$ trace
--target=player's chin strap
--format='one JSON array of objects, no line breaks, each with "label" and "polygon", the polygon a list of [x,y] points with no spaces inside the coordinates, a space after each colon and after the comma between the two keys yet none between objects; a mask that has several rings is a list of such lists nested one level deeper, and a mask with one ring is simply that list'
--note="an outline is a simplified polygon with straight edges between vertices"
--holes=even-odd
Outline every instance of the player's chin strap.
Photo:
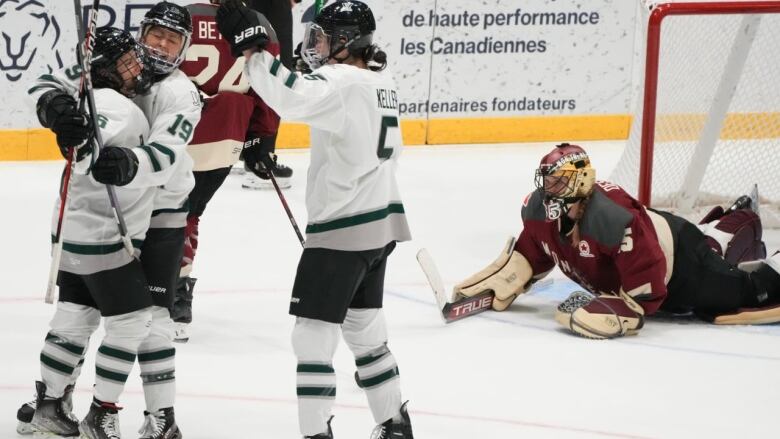
[{"label": "player's chin strap", "polygon": [[[331,59],[335,60],[340,64],[344,63],[351,55],[348,50],[351,45],[360,38],[363,36],[359,34],[357,36],[351,39],[338,48],[334,51],[331,51],[331,54],[323,60],[323,65],[327,63]],[[340,52],[345,49],[347,49],[347,55],[342,58],[338,58],[334,55]]]}]

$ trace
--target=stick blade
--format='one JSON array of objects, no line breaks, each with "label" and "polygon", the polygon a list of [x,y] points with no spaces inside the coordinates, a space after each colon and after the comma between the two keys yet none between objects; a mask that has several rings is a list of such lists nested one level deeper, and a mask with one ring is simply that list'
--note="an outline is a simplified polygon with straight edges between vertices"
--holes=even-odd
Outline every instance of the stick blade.
[{"label": "stick blade", "polygon": [[423,272],[424,273],[433,292],[440,310],[443,310],[447,303],[447,299],[444,284],[437,267],[430,254],[424,247],[417,252],[416,258]]},{"label": "stick blade", "polygon": [[454,302],[449,302],[447,296],[443,281],[436,265],[427,249],[423,248],[417,252],[417,259],[420,266],[426,277],[435,297],[440,310],[442,319],[447,323],[453,322],[469,316],[477,314],[492,308],[492,303],[494,296],[493,291],[486,291],[475,296],[461,299]]},{"label": "stick blade", "polygon": [[492,309],[492,305],[495,294],[491,291],[485,291],[474,296],[462,299],[446,304],[442,311],[443,317],[446,323],[450,323],[466,317],[475,315],[487,310]]}]

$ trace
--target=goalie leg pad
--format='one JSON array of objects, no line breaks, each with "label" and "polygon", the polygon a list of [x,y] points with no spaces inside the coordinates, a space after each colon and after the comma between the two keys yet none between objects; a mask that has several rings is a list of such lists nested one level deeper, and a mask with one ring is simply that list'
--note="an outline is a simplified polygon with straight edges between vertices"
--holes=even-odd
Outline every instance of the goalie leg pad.
[{"label": "goalie leg pad", "polygon": [[577,290],[558,306],[555,317],[556,321],[577,335],[592,339],[607,339],[636,334],[643,326],[645,316],[635,311],[636,307],[632,307],[627,301],[632,299],[619,296],[603,295],[597,296]]},{"label": "goalie leg pad", "polygon": [[756,213],[749,209],[741,209],[727,213],[715,222],[700,226],[707,238],[708,243],[711,248],[729,262],[736,265],[742,262],[766,258],[766,251],[762,236],[762,226],[760,218]]},{"label": "goalie leg pad", "polygon": [[780,303],[760,308],[743,308],[729,314],[720,315],[714,318],[713,323],[720,325],[744,325],[767,324],[776,323],[780,322]]},{"label": "goalie leg pad", "polygon": [[[525,293],[530,287],[534,280],[533,270],[528,261],[522,254],[514,250],[514,238],[510,238],[501,255],[487,267],[455,286],[453,290],[453,301],[467,297],[475,296],[486,291],[494,291],[495,297],[492,308],[497,311],[503,311],[521,294]],[[535,277],[542,278],[546,273]]]}]

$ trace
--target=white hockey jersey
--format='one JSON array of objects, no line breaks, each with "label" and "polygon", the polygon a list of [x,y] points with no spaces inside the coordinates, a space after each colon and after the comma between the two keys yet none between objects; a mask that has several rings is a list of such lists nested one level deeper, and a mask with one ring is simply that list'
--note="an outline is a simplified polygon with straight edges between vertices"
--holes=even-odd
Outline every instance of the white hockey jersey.
[{"label": "white hockey jersey", "polygon": [[[150,125],[150,132],[138,155],[139,163],[139,171],[137,177],[127,186],[136,187],[152,185],[161,187],[155,201],[152,227],[185,227],[188,208],[187,201],[189,193],[194,186],[194,177],[192,173],[193,162],[186,149],[196,126],[200,119],[201,107],[200,98],[196,88],[181,70],[176,70],[163,79],[155,83],[146,94],[136,96],[133,100],[144,113]],[[77,95],[81,68],[77,65],[51,74],[42,75],[28,92],[36,103],[41,95],[55,88],[66,91],[75,97]]]},{"label": "white hockey jersey", "polygon": [[[68,209],[62,232],[63,254],[59,270],[79,274],[89,274],[122,266],[130,262],[132,258],[124,249],[105,185],[96,181],[88,171],[91,160],[88,155],[78,162],[72,175],[68,198]],[[144,114],[131,100],[111,89],[99,89],[94,91],[100,131],[105,145],[130,147],[142,144],[149,134],[149,126]],[[138,172],[134,187],[115,187],[118,205],[122,208],[129,235],[136,249],[136,256],[148,229],[155,195],[158,189]],[[58,198],[54,209],[52,223],[52,237],[56,232],[60,202]],[[133,150],[137,156],[144,153],[136,146]]]},{"label": "white hockey jersey", "polygon": [[268,52],[262,51],[251,56],[244,69],[252,88],[285,120],[298,121],[311,125],[311,161],[307,178],[306,203],[308,214],[306,247],[354,251],[380,248],[392,241],[405,241],[411,238],[395,174],[402,147],[396,86],[391,77],[368,70],[341,64],[323,66],[311,74],[292,73]]},{"label": "white hockey jersey", "polygon": [[147,94],[135,96],[134,101],[145,114],[150,124],[150,134],[146,144],[142,148],[145,152],[142,166],[156,181],[160,188],[156,197],[151,227],[156,228],[177,228],[185,226],[188,210],[187,199],[195,183],[192,171],[193,161],[186,148],[201,117],[201,105],[200,96],[196,88],[183,72],[178,69],[153,85]]}]

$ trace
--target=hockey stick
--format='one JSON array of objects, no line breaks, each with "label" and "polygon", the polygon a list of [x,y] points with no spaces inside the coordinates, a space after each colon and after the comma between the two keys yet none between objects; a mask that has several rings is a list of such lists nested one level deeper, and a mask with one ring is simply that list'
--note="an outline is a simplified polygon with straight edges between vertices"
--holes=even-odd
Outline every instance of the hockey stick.
[{"label": "hockey stick", "polygon": [[[79,46],[82,67],[79,89],[79,111],[84,113],[85,101],[89,106],[90,116],[94,128],[98,127],[97,114],[95,106],[90,74],[92,53],[95,43],[94,38],[97,25],[97,16],[100,4],[100,0],[94,0],[90,10],[87,33],[84,32],[82,23],[81,6],[79,0],[74,0],[74,7],[77,33],[79,38],[83,42],[83,46]],[[45,298],[45,303],[53,303],[54,293],[62,252],[62,232],[66,216],[68,197],[73,169],[75,165],[74,159],[76,155],[75,147],[69,150],[60,193],[60,205],[56,230],[53,243],[51,263]],[[109,198],[125,250],[133,257],[134,252],[131,240],[127,235],[127,230],[123,215],[117,204],[114,186],[106,185]],[[95,128],[93,133],[99,151],[103,145],[100,129]],[[92,138],[86,141],[91,142]]]},{"label": "hockey stick", "polygon": [[297,223],[277,182],[273,174],[273,170],[268,170],[268,174],[273,185],[294,230],[301,245],[301,246],[305,248],[305,241],[299,228]]},{"label": "hockey stick", "polygon": [[60,191],[60,203],[58,215],[58,220],[55,233],[52,250],[52,256],[45,298],[45,303],[52,304],[54,299],[54,292],[61,259],[62,247],[61,232],[64,224],[66,207],[68,200],[68,192],[70,184],[70,177],[74,166],[73,158],[75,155],[75,148],[71,148],[68,152],[65,169]]},{"label": "hockey stick", "polygon": [[[82,69],[80,99],[86,98],[94,130],[94,136],[98,151],[102,150],[104,145],[101,132],[98,128],[99,124],[91,78],[91,62],[95,41],[95,32],[97,25],[97,17],[99,10],[100,0],[94,0],[89,16],[87,33],[85,33],[81,22],[79,0],[73,0],[77,15],[76,26],[78,35],[83,37],[84,43],[82,57]],[[130,256],[134,256],[134,249],[130,237],[128,236],[126,224],[120,207],[118,203],[114,186],[106,184],[106,188],[109,199],[124,247]]]},{"label": "hockey stick", "polygon": [[[486,291],[473,296],[460,299],[449,303],[443,282],[437,267],[426,248],[422,248],[418,252],[416,257],[421,268],[424,273],[433,292],[443,319],[445,323],[450,323],[469,316],[475,315],[492,308],[494,293],[491,291]],[[535,283],[534,287],[546,286],[552,283],[551,278]]]},{"label": "hockey stick", "polygon": [[[69,149],[63,179],[61,183],[59,212],[52,250],[52,256],[45,298],[46,303],[53,303],[55,287],[61,259],[63,245],[61,236],[65,220],[72,172],[75,165],[74,158],[76,156],[75,147]],[[91,58],[91,53],[94,46],[93,38],[99,4],[99,0],[94,1],[90,14],[90,32],[87,36],[83,32],[81,22],[81,7],[78,0],[74,0],[75,15],[78,37],[84,41],[84,47],[77,50],[84,50],[81,54],[82,62],[89,66]],[[87,78],[83,69],[79,87],[79,111],[83,113],[85,96],[84,91]]]}]

